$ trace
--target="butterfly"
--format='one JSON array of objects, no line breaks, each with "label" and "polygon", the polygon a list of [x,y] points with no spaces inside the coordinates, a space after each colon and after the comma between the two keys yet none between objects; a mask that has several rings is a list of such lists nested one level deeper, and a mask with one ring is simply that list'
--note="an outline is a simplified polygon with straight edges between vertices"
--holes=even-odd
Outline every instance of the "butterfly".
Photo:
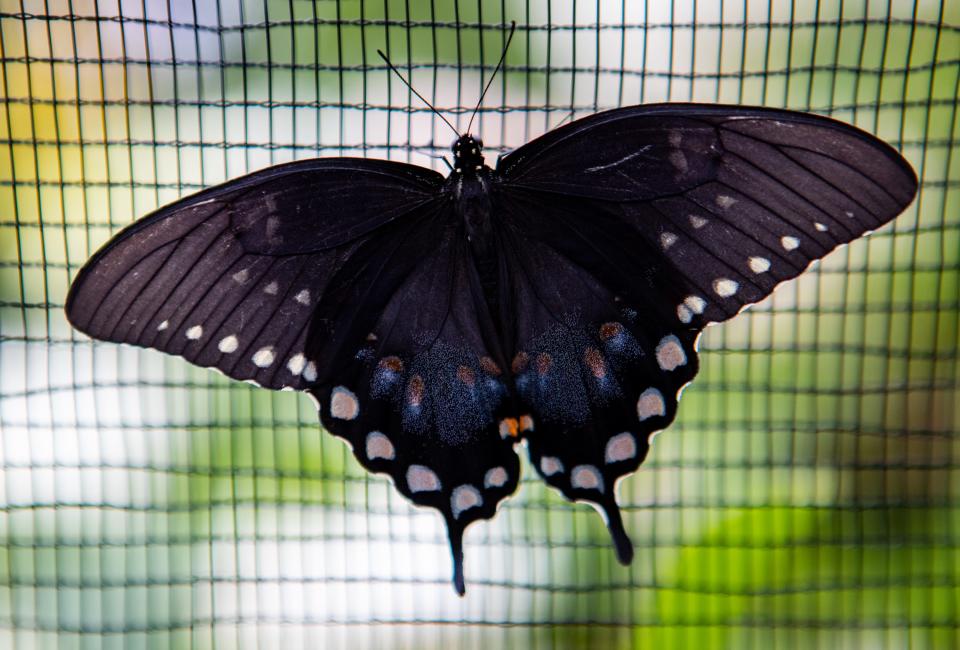
[{"label": "butterfly", "polygon": [[592,503],[603,513],[619,560],[627,565],[634,554],[615,498],[617,480],[637,470],[650,449],[650,438],[676,418],[679,393],[698,373],[697,338],[707,325],[729,319],[836,248],[891,221],[913,200],[918,184],[912,168],[894,149],[866,132],[826,117],[776,109],[694,104],[652,104],[610,110],[570,122],[500,157],[494,169],[486,164],[481,139],[458,134],[450,174],[384,159],[322,158],[277,165],[187,196],[141,219],[115,236],[81,268],[67,296],[66,315],[75,328],[97,339],[154,348],[270,389],[303,391],[314,397],[324,429],[348,442],[358,461],[371,472],[387,473],[405,498],[443,514],[452,550],[454,587],[464,594],[462,537],[471,522],[493,517],[499,504],[516,490],[521,472],[516,446],[523,441],[536,472],[567,498]]}]

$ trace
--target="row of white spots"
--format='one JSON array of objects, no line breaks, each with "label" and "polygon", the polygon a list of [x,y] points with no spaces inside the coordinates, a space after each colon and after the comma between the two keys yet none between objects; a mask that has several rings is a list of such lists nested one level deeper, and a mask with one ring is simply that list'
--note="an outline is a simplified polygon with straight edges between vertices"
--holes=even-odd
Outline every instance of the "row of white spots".
[{"label": "row of white spots", "polygon": [[[429,467],[419,464],[412,464],[408,468],[405,476],[408,488],[413,493],[441,491],[442,486],[439,476]],[[465,511],[483,504],[483,496],[477,488],[468,483],[455,487],[451,495],[451,511],[456,519]],[[365,449],[368,459],[373,460],[379,459],[394,460],[396,452],[393,444],[386,435],[378,431],[372,431],[366,436]],[[484,487],[488,489],[501,487],[507,483],[508,475],[505,467],[497,466],[487,471],[484,477]]]},{"label": "row of white spots", "polygon": [[[637,446],[635,437],[629,432],[625,431],[610,438],[605,446],[605,463],[610,464],[629,460],[637,456]],[[596,466],[588,464],[575,465],[570,474],[570,486],[577,489],[604,491],[604,481],[602,473]],[[548,477],[563,473],[564,467],[563,462],[556,456],[542,456],[539,463],[541,472],[544,476]]]},{"label": "row of white spots", "polygon": [[291,374],[297,376],[302,375],[307,381],[314,382],[317,378],[317,370],[315,362],[307,360],[303,353],[297,353],[288,360],[287,367]]},{"label": "row of white spots", "polygon": [[677,337],[673,335],[669,335],[662,338],[655,351],[657,361],[662,370],[669,371],[675,370],[676,368],[686,364],[687,360],[686,355]]},{"label": "row of white spots", "polygon": [[[317,377],[316,365],[313,361],[308,362],[302,353],[298,353],[288,360],[287,368],[295,376],[301,375],[309,381],[315,381]],[[266,368],[272,365],[276,359],[275,351],[273,346],[266,346],[259,349],[252,355],[251,360],[255,365],[261,368]],[[218,350],[226,355],[236,352],[239,348],[239,340],[237,336],[232,334],[222,338],[218,343]],[[203,335],[203,326],[198,324],[187,329],[184,336],[190,340],[199,340]],[[169,322],[165,319],[157,327],[158,331],[166,330],[169,326]]]},{"label": "row of white spots", "polygon": [[[594,465],[575,465],[570,474],[570,483],[573,488],[603,491],[603,478],[601,473]],[[542,456],[540,460],[540,470],[544,476],[549,477],[563,473],[564,469],[562,461],[558,458],[554,456]]]}]

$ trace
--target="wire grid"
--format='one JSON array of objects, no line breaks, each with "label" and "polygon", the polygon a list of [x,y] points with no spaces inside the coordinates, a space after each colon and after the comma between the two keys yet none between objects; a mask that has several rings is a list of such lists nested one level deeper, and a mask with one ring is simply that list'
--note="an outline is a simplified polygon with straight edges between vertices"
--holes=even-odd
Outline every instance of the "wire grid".
[{"label": "wire grid", "polygon": [[[0,575],[0,647],[581,647],[623,647],[645,643],[715,647],[958,647],[960,524],[958,517],[960,248],[957,97],[960,80],[960,15],[951,3],[815,2],[534,2],[186,1],[0,0]],[[616,564],[600,518],[546,489],[531,471],[494,521],[473,526],[466,536],[467,597],[455,597],[441,518],[404,502],[383,477],[366,475],[341,443],[319,429],[313,407],[301,396],[254,389],[152,351],[92,342],[69,329],[61,310],[69,281],[89,255],[123,225],[179,196],[270,164],[319,155],[387,157],[442,169],[452,135],[374,56],[379,48],[462,130],[515,19],[517,37],[475,123],[490,158],[572,118],[614,107],[658,100],[759,104],[820,112],[860,125],[902,150],[923,182],[918,200],[895,223],[833,254],[768,300],[701,338],[702,374],[686,391],[676,424],[659,436],[644,467],[619,487],[638,557],[628,569]]]}]

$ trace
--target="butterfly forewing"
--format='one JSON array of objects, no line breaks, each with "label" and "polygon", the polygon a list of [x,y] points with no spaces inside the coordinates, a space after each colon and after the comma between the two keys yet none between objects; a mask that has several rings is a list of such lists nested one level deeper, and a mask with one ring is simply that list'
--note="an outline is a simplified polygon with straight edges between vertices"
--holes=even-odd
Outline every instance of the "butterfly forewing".
[{"label": "butterfly forewing", "polygon": [[729,318],[745,306],[767,297],[778,283],[797,276],[812,262],[838,246],[888,222],[909,204],[916,190],[916,179],[910,166],[892,148],[860,130],[831,119],[787,111],[743,107],[664,104],[614,110],[585,118],[549,133],[503,157],[500,167],[500,190],[513,201],[525,200],[560,206],[579,199],[581,228],[589,228],[597,213],[616,213],[621,224],[630,226],[656,250],[653,267],[668,270],[702,309],[694,309],[672,296],[659,296],[660,304],[668,306],[682,323],[700,326]]},{"label": "butterfly forewing", "polygon": [[316,307],[334,275],[361,245],[359,233],[389,224],[400,216],[423,213],[435,199],[438,174],[398,163],[356,161],[329,159],[293,163],[271,168],[186,198],[149,215],[120,233],[90,260],[73,283],[67,302],[67,316],[77,328],[98,339],[129,343],[180,355],[200,365],[214,367],[234,378],[251,380],[271,388],[301,388],[316,381],[324,360],[307,356],[308,332],[316,317]]}]

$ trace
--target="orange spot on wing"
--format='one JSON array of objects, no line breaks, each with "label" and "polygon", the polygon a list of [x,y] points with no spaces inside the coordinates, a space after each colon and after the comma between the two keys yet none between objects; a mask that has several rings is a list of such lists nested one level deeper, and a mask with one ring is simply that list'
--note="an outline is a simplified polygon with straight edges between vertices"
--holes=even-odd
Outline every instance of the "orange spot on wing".
[{"label": "orange spot on wing", "polygon": [[544,375],[550,370],[553,361],[552,356],[546,353],[538,353],[536,360],[536,369],[539,375]]},{"label": "orange spot on wing", "polygon": [[600,379],[606,376],[607,372],[606,365],[602,355],[596,348],[589,347],[584,350],[584,362],[590,370],[595,378]]},{"label": "orange spot on wing", "polygon": [[475,374],[473,370],[466,366],[458,366],[457,375],[458,380],[470,387],[475,386]]},{"label": "orange spot on wing", "polygon": [[382,359],[379,363],[380,367],[387,370],[398,373],[403,371],[403,363],[401,359],[395,356],[390,356]]},{"label": "orange spot on wing", "polygon": [[617,336],[622,333],[624,329],[623,325],[617,322],[608,322],[601,325],[599,332],[601,340],[606,341]]},{"label": "orange spot on wing", "polygon": [[503,438],[511,437],[516,438],[519,432],[519,423],[517,419],[513,418],[504,418],[500,423],[500,433]]},{"label": "orange spot on wing", "polygon": [[414,374],[410,379],[407,386],[407,400],[410,405],[414,407],[418,407],[421,405],[423,398],[425,389],[425,385],[423,380],[419,374]]},{"label": "orange spot on wing", "polygon": [[483,356],[480,360],[481,368],[487,373],[494,376],[499,376],[502,372],[500,368],[493,359],[488,356]]},{"label": "orange spot on wing", "polygon": [[514,358],[511,365],[511,369],[514,374],[519,374],[525,370],[529,362],[529,356],[527,353],[520,351]]}]

